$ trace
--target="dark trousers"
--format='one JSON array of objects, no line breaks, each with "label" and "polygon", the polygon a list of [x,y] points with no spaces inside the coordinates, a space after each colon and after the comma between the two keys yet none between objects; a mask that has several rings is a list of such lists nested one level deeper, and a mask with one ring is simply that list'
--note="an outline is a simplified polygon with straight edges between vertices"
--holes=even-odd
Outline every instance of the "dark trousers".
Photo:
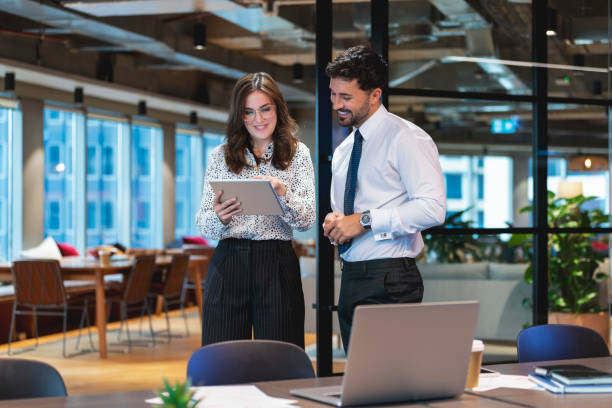
[{"label": "dark trousers", "polygon": [[304,348],[304,299],[298,260],[290,242],[277,240],[259,241],[240,239],[225,239],[220,241],[211,259],[208,269],[203,297],[202,345],[231,340],[246,339],[267,339],[289,342]]},{"label": "dark trousers", "polygon": [[422,300],[424,288],[422,278],[413,258],[389,258],[355,262],[343,262],[342,269],[341,285],[338,306],[338,315],[344,349],[348,351],[350,335],[355,307],[360,305],[398,303],[418,303]]}]

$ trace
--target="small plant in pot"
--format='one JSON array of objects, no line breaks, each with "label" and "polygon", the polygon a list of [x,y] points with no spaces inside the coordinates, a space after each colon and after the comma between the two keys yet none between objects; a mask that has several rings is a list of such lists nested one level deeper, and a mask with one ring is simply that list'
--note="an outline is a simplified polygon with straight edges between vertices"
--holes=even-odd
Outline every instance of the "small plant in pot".
[{"label": "small plant in pot", "polygon": [[175,382],[174,386],[170,385],[164,377],[163,381],[164,385],[164,389],[157,392],[157,396],[161,399],[162,403],[161,405],[156,405],[157,407],[170,408],[197,408],[199,401],[194,401],[193,399],[194,391],[191,390],[191,384],[188,378],[185,383]]},{"label": "small plant in pot", "polygon": [[[595,329],[607,340],[609,327],[607,312],[602,312],[599,297],[599,283],[608,277],[607,273],[597,272],[598,264],[604,260],[605,255],[595,250],[592,244],[593,233],[563,233],[561,234],[548,234],[548,290],[549,322],[585,325]],[[553,228],[568,228],[597,227],[609,222],[609,217],[599,209],[589,209],[584,204],[597,198],[592,196],[588,197],[581,195],[571,198],[561,198],[548,191],[548,227]],[[510,245],[521,245],[529,262],[524,278],[527,283],[533,284],[533,245],[532,236],[528,234],[514,234],[510,241]],[[596,328],[586,321],[601,320],[601,328]],[[520,213],[532,211],[532,206],[521,208]],[[526,300],[526,304],[531,306],[530,300]]]}]

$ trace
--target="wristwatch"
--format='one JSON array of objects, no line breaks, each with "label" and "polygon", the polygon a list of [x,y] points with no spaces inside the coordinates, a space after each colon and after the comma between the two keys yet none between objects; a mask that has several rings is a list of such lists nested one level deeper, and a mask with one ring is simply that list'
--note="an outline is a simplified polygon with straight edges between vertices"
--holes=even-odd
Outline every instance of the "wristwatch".
[{"label": "wristwatch", "polygon": [[360,215],[360,219],[359,221],[361,225],[364,229],[371,229],[371,218],[370,211],[368,210],[366,211],[365,211]]}]

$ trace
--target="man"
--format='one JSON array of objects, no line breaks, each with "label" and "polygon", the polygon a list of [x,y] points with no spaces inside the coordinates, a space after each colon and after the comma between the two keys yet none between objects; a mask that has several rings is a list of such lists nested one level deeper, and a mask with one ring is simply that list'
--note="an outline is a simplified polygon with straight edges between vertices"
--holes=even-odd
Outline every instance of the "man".
[{"label": "man", "polygon": [[386,62],[369,47],[359,46],[347,49],[327,66],[326,72],[330,79],[331,100],[340,126],[352,127],[353,131],[335,150],[332,163],[331,205],[333,212],[327,215],[324,222],[324,232],[331,242],[338,244],[338,251],[343,261],[338,313],[343,343],[347,351],[355,306],[366,304],[421,302],[423,295],[423,282],[414,259],[424,247],[420,231],[444,222],[446,202],[444,182],[436,146],[430,136],[417,126],[387,111],[380,101],[382,90],[386,83]]}]

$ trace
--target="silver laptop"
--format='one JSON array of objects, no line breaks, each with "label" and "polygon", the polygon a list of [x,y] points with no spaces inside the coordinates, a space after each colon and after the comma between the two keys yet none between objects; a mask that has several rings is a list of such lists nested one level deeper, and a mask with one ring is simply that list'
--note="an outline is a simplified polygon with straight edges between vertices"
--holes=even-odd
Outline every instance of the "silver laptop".
[{"label": "silver laptop", "polygon": [[476,328],[479,305],[477,301],[443,302],[412,304],[393,304],[360,306],[356,308],[343,381],[341,386],[303,388],[290,390],[293,395],[338,406],[345,406],[443,398],[457,396],[464,390],[472,342]]}]

